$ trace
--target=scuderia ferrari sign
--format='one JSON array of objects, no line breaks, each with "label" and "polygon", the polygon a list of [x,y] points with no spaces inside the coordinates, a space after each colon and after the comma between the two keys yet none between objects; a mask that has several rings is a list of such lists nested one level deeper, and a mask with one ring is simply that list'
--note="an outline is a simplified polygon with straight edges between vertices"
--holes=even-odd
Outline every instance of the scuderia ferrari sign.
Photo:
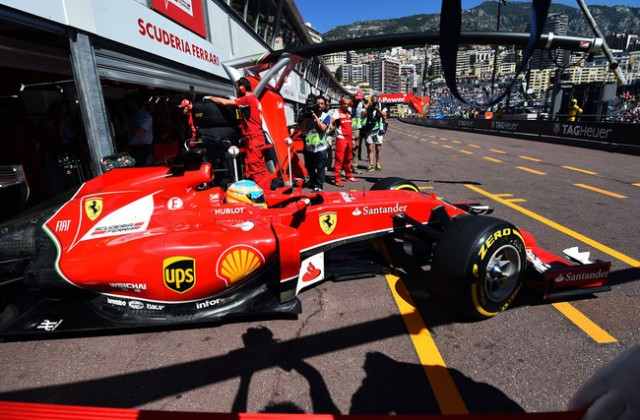
[{"label": "scuderia ferrari sign", "polygon": [[180,293],[184,293],[193,288],[196,282],[196,274],[195,259],[183,256],[174,256],[163,260],[163,280],[166,287],[173,291]]}]

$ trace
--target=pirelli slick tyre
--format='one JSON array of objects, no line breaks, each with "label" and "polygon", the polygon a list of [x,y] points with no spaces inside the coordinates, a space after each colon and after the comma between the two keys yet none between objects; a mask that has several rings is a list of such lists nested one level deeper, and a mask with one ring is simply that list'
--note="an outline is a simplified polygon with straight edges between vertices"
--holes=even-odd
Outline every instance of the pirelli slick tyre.
[{"label": "pirelli slick tyre", "polygon": [[392,177],[378,180],[371,188],[371,190],[407,190],[416,192],[420,192],[419,188],[412,182],[401,178],[395,177]]},{"label": "pirelli slick tyre", "polygon": [[522,286],[522,276],[526,268],[526,255],[524,242],[520,233],[513,225],[496,218],[484,216],[460,216],[453,219],[446,229],[443,237],[436,246],[432,265],[433,281],[438,283],[436,290],[447,289],[446,295],[451,298],[464,315],[476,319],[490,318],[505,310],[511,305]]}]

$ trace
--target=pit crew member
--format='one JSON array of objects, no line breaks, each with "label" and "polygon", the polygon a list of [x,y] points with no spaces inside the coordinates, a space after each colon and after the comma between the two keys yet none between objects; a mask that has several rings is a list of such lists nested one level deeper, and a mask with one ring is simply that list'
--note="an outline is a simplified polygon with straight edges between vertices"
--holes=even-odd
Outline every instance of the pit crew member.
[{"label": "pit crew member", "polygon": [[340,107],[334,112],[331,120],[331,124],[335,129],[336,133],[335,152],[335,185],[339,187],[345,186],[341,178],[341,172],[344,168],[346,180],[353,182],[358,181],[352,174],[353,147],[352,124],[350,109],[352,100],[350,95],[345,95],[340,98]]},{"label": "pit crew member", "polygon": [[245,169],[244,174],[245,178],[253,179],[259,185],[264,189],[271,189],[271,183],[274,178],[267,168],[264,157],[265,150],[273,146],[266,143],[262,128],[262,111],[260,102],[253,93],[249,80],[243,77],[238,80],[236,84],[237,94],[237,99],[230,99],[214,96],[205,96],[202,100],[208,100],[220,105],[227,106],[237,107],[240,123],[240,129],[241,133],[244,138],[244,142],[242,150],[245,154],[244,163]]}]

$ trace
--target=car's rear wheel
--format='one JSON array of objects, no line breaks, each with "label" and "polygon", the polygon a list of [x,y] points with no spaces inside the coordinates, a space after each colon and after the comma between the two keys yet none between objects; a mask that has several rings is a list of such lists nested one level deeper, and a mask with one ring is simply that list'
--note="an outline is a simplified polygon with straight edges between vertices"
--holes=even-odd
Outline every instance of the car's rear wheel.
[{"label": "car's rear wheel", "polygon": [[390,178],[385,178],[378,181],[371,187],[371,190],[406,190],[410,191],[419,192],[419,188],[412,182],[402,178],[396,177],[388,177]]},{"label": "car's rear wheel", "polygon": [[526,255],[524,242],[520,233],[513,225],[499,219],[485,216],[460,216],[453,219],[446,228],[443,237],[437,244],[434,253],[432,268],[434,290],[442,292],[456,304],[464,314],[476,319],[490,318],[507,309],[514,300],[522,285],[522,276],[526,267]]}]

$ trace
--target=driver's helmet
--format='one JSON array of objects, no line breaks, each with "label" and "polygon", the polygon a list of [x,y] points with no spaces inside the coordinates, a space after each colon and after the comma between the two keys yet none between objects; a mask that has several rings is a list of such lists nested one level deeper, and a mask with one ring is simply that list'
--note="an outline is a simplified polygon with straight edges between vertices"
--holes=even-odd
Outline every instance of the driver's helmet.
[{"label": "driver's helmet", "polygon": [[237,203],[248,204],[262,208],[267,208],[263,189],[251,180],[241,180],[232,184],[227,188],[226,195],[226,203]]}]

